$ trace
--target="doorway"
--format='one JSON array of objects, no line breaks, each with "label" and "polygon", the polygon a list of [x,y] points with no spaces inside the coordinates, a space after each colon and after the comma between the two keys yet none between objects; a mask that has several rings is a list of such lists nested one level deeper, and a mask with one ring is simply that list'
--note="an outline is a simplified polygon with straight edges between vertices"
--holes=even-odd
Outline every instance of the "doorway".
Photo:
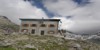
[{"label": "doorway", "polygon": [[42,29],[41,34],[42,35],[44,35],[44,31]]},{"label": "doorway", "polygon": [[34,34],[35,34],[35,29],[32,29],[31,33]]}]

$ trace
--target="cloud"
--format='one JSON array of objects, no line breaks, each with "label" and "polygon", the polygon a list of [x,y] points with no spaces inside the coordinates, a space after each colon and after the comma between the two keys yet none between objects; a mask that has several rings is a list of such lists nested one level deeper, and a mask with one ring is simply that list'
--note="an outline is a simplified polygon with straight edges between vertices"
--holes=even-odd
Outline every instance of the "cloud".
[{"label": "cloud", "polygon": [[46,0],[43,2],[45,7],[50,11],[54,13],[56,15],[67,16],[69,13],[70,12],[76,8],[76,3],[75,3],[70,0],[58,0],[55,2],[51,0]]},{"label": "cloud", "polygon": [[[78,33],[91,33],[95,32],[100,31],[100,21],[99,23],[100,19],[100,9],[99,11],[100,7],[100,0],[88,0],[89,3],[87,4],[83,3],[86,5],[82,6],[78,6],[80,5],[78,4],[72,0],[43,0],[41,1],[44,5],[43,6],[49,11],[53,13],[54,13],[55,16],[52,18],[57,18],[61,19],[62,22],[61,27],[61,28],[65,29]],[[17,23],[21,22],[19,20],[19,18],[40,18],[44,17],[45,18],[49,18],[43,10],[43,9],[35,7],[37,6],[32,6],[28,1],[24,2],[23,0],[0,0],[0,15],[4,15],[6,16],[14,22]],[[66,16],[72,16],[71,18],[67,19]],[[86,3],[86,0],[85,1]]]},{"label": "cloud", "polygon": [[0,0],[0,15],[2,15],[6,16],[14,22],[18,24],[19,24],[20,20],[19,22],[19,18],[40,18],[45,17],[43,18],[48,18],[44,11],[41,11],[43,10],[38,8],[34,6],[32,6],[29,2],[25,2],[22,0]]},{"label": "cloud", "polygon": [[[71,21],[73,21],[68,24],[66,24],[62,25],[62,28],[66,27],[65,28],[67,29],[77,33],[93,33],[99,31],[100,31],[99,27],[100,29],[100,9],[99,11],[100,7],[100,1],[98,0],[88,0],[89,3],[84,6],[79,6],[79,4],[75,4],[77,3],[72,0],[57,0],[57,2],[52,2],[47,0],[45,1],[44,2],[46,8],[56,14],[55,15],[55,16],[59,16],[59,14],[62,20],[62,17],[64,20],[61,22],[67,23],[68,20],[70,20],[65,18],[65,20],[63,17],[69,16],[72,16]],[[68,26],[69,24],[70,26],[71,27]]]},{"label": "cloud", "polygon": [[51,19],[61,19],[61,21],[59,23],[59,28],[62,29],[68,29],[72,27],[72,25],[76,24],[74,23],[75,22],[70,19],[68,19],[65,17],[54,17]]}]

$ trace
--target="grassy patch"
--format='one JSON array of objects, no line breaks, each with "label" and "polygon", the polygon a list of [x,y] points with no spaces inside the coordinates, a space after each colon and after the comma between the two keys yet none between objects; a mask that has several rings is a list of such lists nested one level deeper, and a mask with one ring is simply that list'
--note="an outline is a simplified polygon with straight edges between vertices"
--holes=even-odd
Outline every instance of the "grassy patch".
[{"label": "grassy patch", "polygon": [[17,50],[15,49],[10,46],[2,46],[4,47],[0,47],[0,50]]},{"label": "grassy patch", "polygon": [[25,48],[25,50],[37,50],[34,48]]}]

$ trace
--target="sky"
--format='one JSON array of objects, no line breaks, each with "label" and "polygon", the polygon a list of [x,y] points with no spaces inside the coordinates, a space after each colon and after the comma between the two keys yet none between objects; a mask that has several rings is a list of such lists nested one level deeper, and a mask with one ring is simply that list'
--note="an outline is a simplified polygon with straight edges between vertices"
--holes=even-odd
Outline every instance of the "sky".
[{"label": "sky", "polygon": [[99,11],[100,7],[100,0],[0,0],[0,15],[5,16],[6,16],[13,22],[17,24],[20,24],[20,22],[19,18],[36,18],[41,19],[43,17],[46,19],[61,19],[62,23],[58,23],[61,25],[59,25],[60,29],[65,29],[73,32],[76,33],[80,34],[85,33],[95,33],[100,32],[100,9]]}]

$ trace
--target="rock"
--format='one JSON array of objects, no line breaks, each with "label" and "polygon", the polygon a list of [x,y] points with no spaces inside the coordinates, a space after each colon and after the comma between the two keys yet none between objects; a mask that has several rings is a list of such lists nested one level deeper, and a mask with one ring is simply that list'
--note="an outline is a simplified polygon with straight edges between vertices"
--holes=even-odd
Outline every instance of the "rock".
[{"label": "rock", "polygon": [[33,45],[28,44],[23,47],[27,48],[35,48],[35,46]]},{"label": "rock", "polygon": [[68,44],[69,50],[83,50],[80,44],[73,42],[69,42]]},{"label": "rock", "polygon": [[[0,31],[6,34],[8,34],[19,31],[19,25],[16,24],[12,22],[5,16],[0,16],[0,29],[4,31]],[[3,21],[3,22],[2,23],[2,21]]]}]

